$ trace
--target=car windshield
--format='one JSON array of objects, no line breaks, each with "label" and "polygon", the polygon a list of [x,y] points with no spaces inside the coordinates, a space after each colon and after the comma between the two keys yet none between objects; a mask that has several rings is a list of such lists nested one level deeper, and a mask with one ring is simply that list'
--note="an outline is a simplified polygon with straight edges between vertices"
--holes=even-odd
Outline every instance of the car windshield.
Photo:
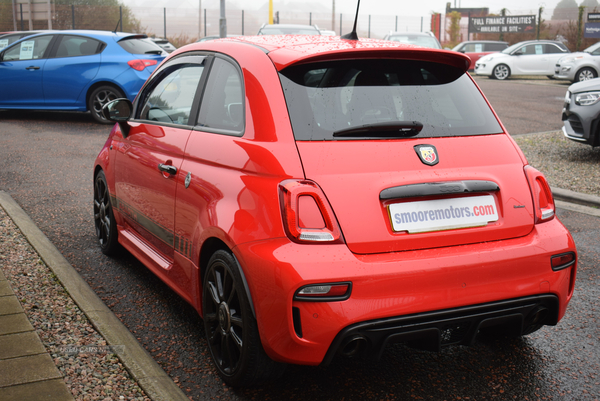
[{"label": "car windshield", "polygon": [[281,71],[280,76],[296,140],[331,140],[349,138],[342,133],[350,132],[355,139],[359,132],[369,132],[362,137],[392,137],[391,131],[396,127],[397,136],[439,137],[501,133],[502,129],[483,97],[468,75],[461,70],[446,64],[409,60],[370,60],[360,59],[306,64],[289,67]]},{"label": "car windshield", "polygon": [[441,48],[436,39],[430,36],[426,35],[414,35],[407,34],[403,35],[393,35],[388,38],[388,40],[398,42],[426,47],[431,48]]},{"label": "car windshield", "polygon": [[583,50],[583,52],[590,53],[590,54],[593,53],[599,49],[600,49],[600,42],[597,43]]},{"label": "car windshield", "polygon": [[522,46],[524,44],[521,42],[519,43],[517,43],[501,51],[501,53],[509,54],[513,52],[515,50]]}]

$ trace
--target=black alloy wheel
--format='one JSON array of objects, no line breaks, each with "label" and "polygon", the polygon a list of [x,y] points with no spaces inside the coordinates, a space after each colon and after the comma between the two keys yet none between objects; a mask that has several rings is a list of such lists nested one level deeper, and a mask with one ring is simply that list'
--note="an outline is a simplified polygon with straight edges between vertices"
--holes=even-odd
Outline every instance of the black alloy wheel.
[{"label": "black alloy wheel", "polygon": [[102,112],[104,105],[113,100],[126,97],[120,90],[115,87],[107,85],[103,85],[95,89],[91,94],[88,100],[88,109],[91,113],[92,117],[98,122],[104,124],[113,124],[115,123],[105,118]]},{"label": "black alloy wheel", "polygon": [[208,345],[213,362],[223,380],[231,386],[246,386],[262,380],[279,376],[284,372],[281,365],[271,360],[264,351],[261,344],[256,322],[251,309],[242,280],[237,261],[233,255],[223,250],[218,250],[210,259],[203,283],[203,311],[205,331]]},{"label": "black alloy wheel", "polygon": [[121,248],[118,242],[118,235],[116,223],[113,212],[108,188],[104,172],[100,171],[95,178],[94,187],[94,220],[96,233],[100,246],[102,252],[107,255],[112,256],[117,255]]}]

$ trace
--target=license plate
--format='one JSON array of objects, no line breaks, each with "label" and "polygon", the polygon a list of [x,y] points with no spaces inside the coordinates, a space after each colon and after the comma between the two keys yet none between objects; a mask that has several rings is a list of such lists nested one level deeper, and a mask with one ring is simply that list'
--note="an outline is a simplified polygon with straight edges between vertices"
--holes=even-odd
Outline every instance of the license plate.
[{"label": "license plate", "polygon": [[400,232],[416,233],[447,230],[462,228],[486,226],[489,222],[498,221],[498,213],[494,197],[490,195],[481,196],[398,203],[389,205],[388,209],[393,231]]}]

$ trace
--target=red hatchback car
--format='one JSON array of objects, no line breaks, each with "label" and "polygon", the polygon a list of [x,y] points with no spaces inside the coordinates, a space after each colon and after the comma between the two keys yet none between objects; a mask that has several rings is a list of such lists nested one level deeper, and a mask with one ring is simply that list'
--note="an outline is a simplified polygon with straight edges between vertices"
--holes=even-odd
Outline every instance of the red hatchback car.
[{"label": "red hatchback car", "polygon": [[522,336],[561,320],[573,294],[576,272],[576,247],[570,234],[556,217],[552,194],[544,176],[529,164],[467,72],[470,60],[464,54],[377,40],[349,40],[328,36],[261,36],[232,38],[192,44],[173,52],[150,77],[133,104],[126,99],[115,100],[104,108],[105,115],[117,122],[94,165],[94,208],[96,231],[103,253],[114,254],[123,246],[198,310],[203,319],[208,346],[218,372],[227,384],[238,386],[281,374],[285,364],[325,365],[338,356],[380,357],[389,344],[397,342],[433,351],[447,345],[470,345],[479,333],[500,331]]}]

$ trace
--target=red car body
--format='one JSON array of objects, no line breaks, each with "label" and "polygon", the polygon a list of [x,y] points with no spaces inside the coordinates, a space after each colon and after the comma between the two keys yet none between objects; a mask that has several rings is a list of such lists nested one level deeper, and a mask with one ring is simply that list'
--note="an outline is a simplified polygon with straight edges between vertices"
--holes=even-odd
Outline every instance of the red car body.
[{"label": "red car body", "polygon": [[[522,335],[530,327],[557,323],[564,315],[573,293],[576,271],[576,248],[570,233],[553,214],[554,204],[544,176],[529,166],[523,154],[499,122],[499,133],[475,136],[341,140],[296,140],[279,72],[312,63],[357,59],[405,59],[439,63],[466,72],[470,60],[462,54],[373,40],[353,41],[330,37],[282,37],[264,36],[235,38],[187,45],[171,54],[156,73],[178,56],[194,53],[223,55],[238,63],[243,79],[244,128],[241,135],[220,135],[195,127],[180,127],[132,118],[115,126],[95,163],[95,177],[104,172],[120,243],[202,314],[204,272],[215,249],[227,250],[237,259],[264,352],[275,362],[314,365],[328,363],[338,352],[349,355],[364,351],[379,357],[388,343],[399,341],[431,350],[450,344],[470,344],[479,330],[506,323]],[[394,231],[392,204],[466,198],[480,196],[475,202],[493,202],[497,219],[476,227],[440,229],[433,232]],[[415,146],[425,144],[435,148],[436,165],[429,165],[416,156]],[[431,187],[439,192],[397,196],[384,191],[396,188],[400,191]],[[299,291],[309,285],[333,285],[323,297]],[[498,185],[475,191],[457,189],[456,185],[486,182]],[[301,232],[315,233],[328,240],[316,241],[302,239]],[[175,167],[174,175],[157,168],[158,164]],[[475,204],[470,212],[486,213]]]}]

